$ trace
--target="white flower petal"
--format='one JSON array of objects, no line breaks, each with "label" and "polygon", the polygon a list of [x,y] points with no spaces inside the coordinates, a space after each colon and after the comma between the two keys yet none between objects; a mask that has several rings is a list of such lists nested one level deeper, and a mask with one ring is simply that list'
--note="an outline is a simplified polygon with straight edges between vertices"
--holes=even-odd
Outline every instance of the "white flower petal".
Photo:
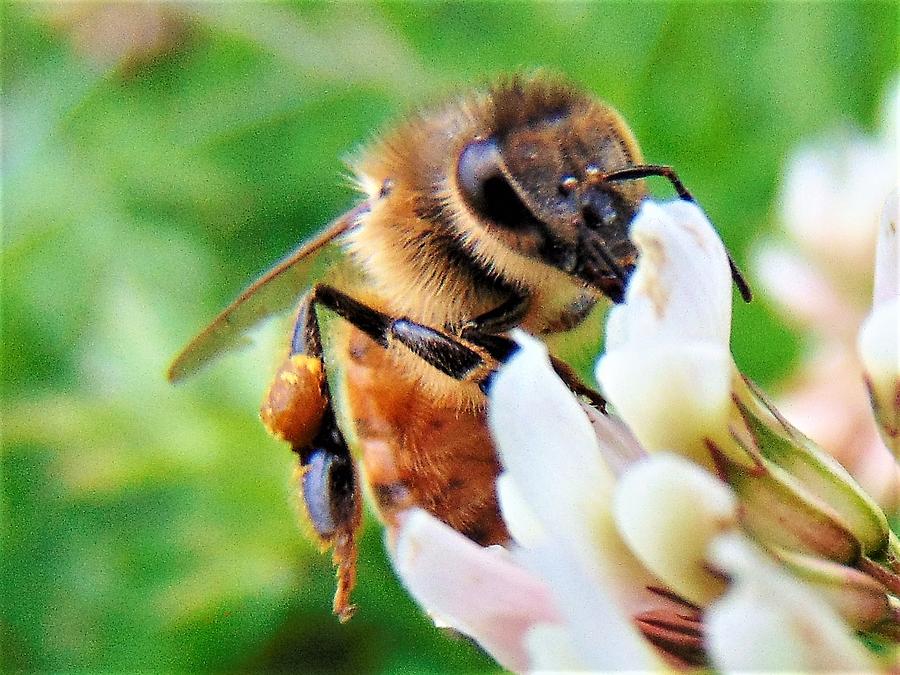
[{"label": "white flower petal", "polygon": [[605,395],[647,450],[673,449],[711,466],[704,438],[727,438],[732,362],[729,349],[731,310],[731,276],[726,252],[712,225],[695,204],[680,201],[667,204],[645,203],[635,219],[631,234],[641,254],[623,303],[612,310],[608,324],[607,352],[598,363],[596,375]]},{"label": "white flower petal", "polygon": [[644,447],[649,450],[672,449],[708,467],[712,465],[704,438],[722,439],[727,433],[731,397],[732,358],[726,347],[710,343],[695,342],[682,344],[665,343],[644,348],[623,348],[608,352],[598,363],[596,376],[604,394]]},{"label": "white flower petal", "polygon": [[514,480],[523,497],[543,523],[575,541],[583,541],[593,517],[604,510],[610,499],[613,482],[613,475],[602,463],[596,436],[582,408],[551,367],[545,345],[519,331],[515,336],[521,348],[497,374],[491,388],[488,412],[489,427],[496,442],[501,463]]},{"label": "white flower petal", "polygon": [[[577,551],[573,551],[567,543],[558,541],[541,547],[517,552],[517,557],[531,570],[547,581],[569,628],[573,643],[585,670],[608,672],[621,670],[646,671],[660,668],[661,662],[655,651],[639,632],[616,595],[622,590],[615,587],[598,566],[589,566]],[[639,585],[642,581],[639,575],[624,580],[627,584]],[[558,665],[543,663],[544,668],[563,669],[568,664],[562,663]]]},{"label": "white flower petal", "polygon": [[535,515],[531,507],[522,494],[511,475],[505,472],[497,478],[497,496],[503,519],[511,536],[519,546],[534,547],[547,540],[545,529],[539,518]]},{"label": "white flower petal", "polygon": [[898,263],[900,240],[897,235],[898,213],[898,193],[894,190],[884,207],[876,252],[873,308],[860,329],[857,342],[857,350],[865,370],[877,421],[881,430],[883,438],[896,457],[900,457],[900,269]]},{"label": "white flower petal", "polygon": [[679,200],[661,205],[647,200],[637,214],[631,228],[631,236],[640,252],[638,265],[629,283],[624,304],[611,309],[608,325],[607,349],[611,351],[621,346],[653,341],[709,341],[723,345],[729,344],[731,316],[731,277],[726,252],[717,234],[705,215],[695,204]]},{"label": "white flower petal", "polygon": [[529,658],[525,650],[525,636],[530,627],[539,623],[558,623],[560,618],[552,597],[545,584],[511,561],[509,557],[491,549],[482,548],[423,510],[413,508],[401,517],[392,554],[393,565],[404,584],[418,603],[443,623],[473,638],[503,666],[517,671],[527,667]]},{"label": "white flower petal", "polygon": [[491,390],[487,418],[506,472],[503,482],[514,481],[519,497],[540,522],[546,538],[532,547],[514,550],[515,557],[550,585],[560,611],[564,613],[586,667],[598,669],[630,668],[643,669],[659,664],[653,649],[644,640],[629,617],[635,613],[662,604],[644,588],[658,582],[646,573],[618,536],[610,515],[613,475],[602,460],[597,438],[585,412],[552,369],[544,345],[524,334],[516,335],[521,348],[498,373]]},{"label": "white flower petal", "polygon": [[788,168],[783,191],[783,221],[797,243],[834,279],[847,288],[856,286],[868,276],[879,213],[885,196],[895,187],[897,179],[896,148],[872,141],[853,131],[839,137],[808,147],[797,154]]},{"label": "white flower petal", "polygon": [[898,192],[895,188],[884,205],[876,250],[873,301],[874,306],[900,297],[900,268],[898,268],[898,258],[900,258],[900,239],[897,232],[898,218]]},{"label": "white flower petal", "polygon": [[705,615],[706,641],[714,666],[724,672],[756,671],[761,672],[787,671],[804,672],[826,671],[871,672],[876,668],[863,647],[852,637],[852,632],[827,603],[802,582],[786,573],[738,533],[720,536],[712,545],[710,554],[715,563],[732,578],[732,585],[724,596],[709,607]]},{"label": "white flower petal", "polygon": [[866,370],[875,383],[897,383],[900,369],[900,354],[898,354],[898,341],[900,341],[900,298],[884,302],[871,313],[862,326],[859,337],[859,352]]},{"label": "white flower petal", "polygon": [[601,413],[589,405],[582,405],[596,435],[603,457],[604,462],[614,474],[618,477],[632,464],[646,457],[648,453],[641,445],[630,429],[619,419],[611,415]]},{"label": "white flower petal", "polygon": [[882,437],[896,457],[900,457],[900,403],[898,396],[900,392],[900,297],[881,302],[866,319],[859,333],[858,350],[865,369],[871,392],[876,419],[882,431]]},{"label": "white flower petal", "polygon": [[724,483],[692,463],[676,455],[661,453],[631,466],[620,479],[615,493],[614,506],[615,521],[619,531],[630,548],[644,564],[674,591],[691,602],[703,606],[723,592],[725,585],[720,576],[710,573],[707,564],[707,551],[710,541],[724,531],[737,526],[737,498]]},{"label": "white flower petal", "polygon": [[532,627],[527,633],[525,644],[530,657],[529,672],[541,672],[545,675],[552,673],[569,673],[575,671],[583,671],[587,669],[584,663],[581,659],[573,642],[571,632],[562,626],[550,624],[540,624]]},{"label": "white flower petal", "polygon": [[766,244],[758,249],[753,256],[752,263],[758,283],[768,297],[791,323],[824,331],[841,339],[852,338],[858,328],[861,315],[860,309],[848,298],[840,294],[821,270],[794,252],[776,244]]}]

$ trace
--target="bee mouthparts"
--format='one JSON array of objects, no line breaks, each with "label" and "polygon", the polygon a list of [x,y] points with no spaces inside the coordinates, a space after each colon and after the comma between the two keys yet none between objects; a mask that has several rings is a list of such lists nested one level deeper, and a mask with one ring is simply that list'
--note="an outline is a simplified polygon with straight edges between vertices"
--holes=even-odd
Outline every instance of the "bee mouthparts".
[{"label": "bee mouthparts", "polygon": [[625,262],[617,259],[598,235],[582,237],[579,253],[580,260],[576,273],[582,279],[600,290],[615,303],[622,302],[629,279],[634,268],[634,264],[629,260]]}]

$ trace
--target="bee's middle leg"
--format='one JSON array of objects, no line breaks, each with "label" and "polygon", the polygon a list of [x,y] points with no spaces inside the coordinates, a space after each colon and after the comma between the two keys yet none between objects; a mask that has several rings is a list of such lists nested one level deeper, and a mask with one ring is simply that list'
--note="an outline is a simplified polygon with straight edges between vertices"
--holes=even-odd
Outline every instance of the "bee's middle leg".
[{"label": "bee's middle leg", "polygon": [[384,349],[395,343],[402,344],[425,362],[458,381],[473,382],[482,386],[499,365],[498,360],[486,349],[469,340],[461,338],[406,318],[394,318],[355,299],[342,291],[328,285],[317,285],[313,292],[315,303],[329,309],[365,333]]},{"label": "bee's middle leg", "polygon": [[[497,335],[482,327],[477,318],[464,329],[460,337],[416,322],[406,318],[393,318],[354,299],[345,293],[330,286],[320,285],[314,291],[315,301],[330,309],[365,333],[385,349],[394,341],[399,342],[427,363],[456,380],[475,383],[484,393],[488,391],[492,378],[500,366],[513,355],[518,348],[514,340],[504,335]],[[550,359],[556,372],[573,392],[584,397],[601,410],[605,410],[606,402],[598,393],[584,384],[569,366],[554,357]],[[508,311],[516,316],[521,312],[525,299],[520,299],[509,303]],[[489,325],[502,322],[502,318],[491,313]]]}]

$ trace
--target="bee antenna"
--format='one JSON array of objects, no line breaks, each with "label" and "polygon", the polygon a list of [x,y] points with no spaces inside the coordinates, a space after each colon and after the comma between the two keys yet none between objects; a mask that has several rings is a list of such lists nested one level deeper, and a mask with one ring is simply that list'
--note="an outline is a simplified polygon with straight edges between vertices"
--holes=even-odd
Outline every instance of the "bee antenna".
[{"label": "bee antenna", "polygon": [[[682,200],[695,202],[694,198],[684,185],[671,167],[663,165],[637,165],[605,174],[602,178],[603,182],[617,182],[641,179],[652,176],[667,178]],[[732,279],[742,298],[747,303],[751,302],[753,297],[752,290],[746,278],[735,262],[730,252],[726,250]]]},{"label": "bee antenna", "polygon": [[751,302],[753,298],[753,293],[751,288],[743,273],[737,265],[730,252],[726,249],[732,280],[745,303]]},{"label": "bee antenna", "polygon": [[680,198],[686,201],[695,202],[694,198],[671,167],[663,165],[636,165],[624,169],[618,170],[608,173],[602,175],[602,182],[618,182],[642,179],[647,177],[656,176],[666,178],[672,185],[678,194]]}]

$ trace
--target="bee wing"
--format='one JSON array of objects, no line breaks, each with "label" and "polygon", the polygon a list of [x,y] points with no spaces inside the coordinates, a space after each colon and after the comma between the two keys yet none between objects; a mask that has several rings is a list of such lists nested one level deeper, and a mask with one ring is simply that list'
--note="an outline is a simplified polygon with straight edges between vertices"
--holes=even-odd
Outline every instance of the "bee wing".
[{"label": "bee wing", "polygon": [[170,382],[177,382],[195,373],[210,362],[227,352],[247,342],[246,335],[252,328],[265,319],[290,308],[296,301],[300,291],[307,286],[313,264],[334,247],[330,245],[338,236],[355,227],[369,208],[366,202],[339,217],[318,234],[303,243],[248,287],[180,352],[168,369],[167,375]]}]

